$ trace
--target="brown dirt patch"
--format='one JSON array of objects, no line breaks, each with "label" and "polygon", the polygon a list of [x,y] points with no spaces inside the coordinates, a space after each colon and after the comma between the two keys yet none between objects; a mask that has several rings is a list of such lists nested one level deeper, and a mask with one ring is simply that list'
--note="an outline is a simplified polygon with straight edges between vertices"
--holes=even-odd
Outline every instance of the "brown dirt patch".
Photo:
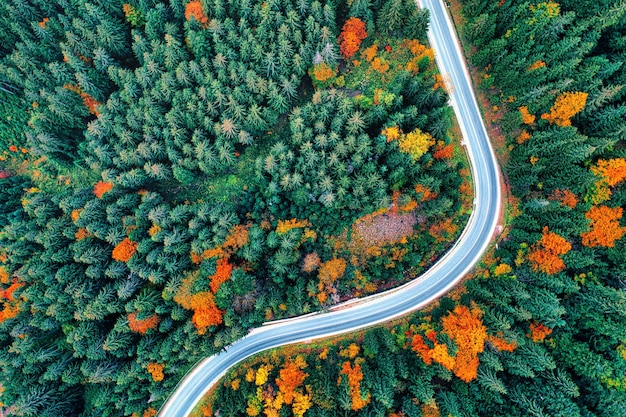
[{"label": "brown dirt patch", "polygon": [[391,212],[387,212],[361,221],[354,225],[354,233],[353,238],[360,240],[368,247],[377,246],[394,243],[400,240],[404,237],[410,236],[413,232],[413,227],[417,221],[416,217],[414,213],[409,213],[399,214]]}]

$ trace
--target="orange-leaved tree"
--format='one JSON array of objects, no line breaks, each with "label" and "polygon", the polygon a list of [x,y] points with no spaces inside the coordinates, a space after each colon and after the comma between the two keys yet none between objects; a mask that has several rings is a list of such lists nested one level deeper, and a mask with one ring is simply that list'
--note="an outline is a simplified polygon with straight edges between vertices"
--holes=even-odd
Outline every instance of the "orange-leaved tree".
[{"label": "orange-leaved tree", "polygon": [[433,158],[438,159],[451,159],[454,155],[454,146],[451,144],[446,145],[440,144],[439,143],[433,154]]},{"label": "orange-leaved tree", "polygon": [[414,188],[415,192],[419,195],[421,195],[421,197],[420,201],[427,201],[434,200],[437,196],[438,194],[430,190],[429,188],[422,184],[417,184]]},{"label": "orange-leaved tree", "polygon": [[214,248],[206,249],[200,255],[194,252],[190,253],[193,264],[200,264],[205,259],[226,257],[227,258],[249,242],[249,230],[251,223],[246,225],[237,225],[232,228],[222,244]]},{"label": "orange-leaved tree", "polygon": [[365,26],[365,23],[361,20],[355,17],[350,17],[343,25],[338,41],[340,48],[340,52],[345,59],[352,57],[358,50],[362,41],[368,36]]},{"label": "orange-leaved tree", "polygon": [[522,121],[524,124],[531,125],[535,122],[536,116],[530,113],[527,106],[518,107],[522,117]]},{"label": "orange-leaved tree", "polygon": [[398,126],[392,126],[386,128],[382,130],[381,134],[386,137],[386,141],[389,142],[399,139],[402,132],[401,131]]},{"label": "orange-leaved tree", "polygon": [[150,228],[148,232],[148,233],[151,237],[154,236],[162,230],[160,226],[156,224],[153,224]]},{"label": "orange-leaved tree", "polygon": [[146,319],[140,320],[137,319],[137,313],[133,312],[128,315],[129,326],[130,330],[136,333],[145,334],[148,330],[156,327],[160,321],[160,319],[156,313]]},{"label": "orange-leaved tree", "polygon": [[93,192],[96,196],[96,197],[101,198],[105,193],[110,191],[113,187],[113,183],[109,182],[98,181],[100,182],[96,183],[94,187]]},{"label": "orange-leaved tree", "polygon": [[229,280],[233,267],[233,265],[228,262],[228,258],[222,258],[217,261],[216,271],[210,278],[210,286],[212,293],[216,294],[221,284]]},{"label": "orange-leaved tree", "polygon": [[249,243],[249,229],[251,225],[250,224],[246,225],[235,225],[230,231],[221,247],[231,253],[233,253],[244,246]]},{"label": "orange-leaved tree", "polygon": [[435,402],[431,404],[423,404],[421,410],[422,414],[420,415],[423,417],[440,417],[440,412],[438,407]]},{"label": "orange-leaved tree", "polygon": [[362,51],[361,54],[366,61],[370,62],[375,58],[378,51],[378,45],[374,44]]},{"label": "orange-leaved tree", "polygon": [[535,342],[542,342],[548,335],[552,333],[553,330],[541,323],[533,322],[529,326],[530,333],[526,335]]},{"label": "orange-leaved tree", "polygon": [[[439,342],[437,339],[437,333],[433,330],[426,331],[426,339],[430,341],[428,343],[421,334],[416,334],[412,336],[411,349],[421,357],[425,364],[430,365],[434,361],[440,364],[450,371],[455,367],[456,359],[450,355],[447,345]],[[429,344],[433,345],[432,349]]]},{"label": "orange-leaved tree", "polygon": [[598,160],[595,166],[591,167],[591,171],[597,176],[598,176],[611,187],[615,186],[626,179],[626,159],[622,158],[613,158],[608,160],[602,159]]},{"label": "orange-leaved tree", "polygon": [[328,81],[337,75],[337,67],[333,68],[324,62],[322,62],[312,66],[308,73],[311,77],[315,86],[321,88],[328,86],[331,82]]},{"label": "orange-leaved tree", "polygon": [[448,350],[448,345],[441,343],[435,343],[434,348],[430,350],[430,355],[433,360],[438,363],[445,367],[447,370],[451,371],[455,368],[456,362],[456,358],[451,356]]},{"label": "orange-leaved tree", "polygon": [[379,57],[376,57],[371,63],[371,67],[376,71],[382,74],[388,71],[390,67],[389,63],[383,58]]},{"label": "orange-leaved tree", "polygon": [[205,14],[203,10],[201,1],[197,0],[193,0],[188,3],[185,8],[185,16],[186,20],[191,20],[191,17],[194,17],[196,21],[203,25],[208,25],[208,18]]},{"label": "orange-leaved tree", "polygon": [[551,108],[550,113],[542,114],[541,118],[562,127],[571,125],[571,117],[582,111],[585,106],[588,94],[584,92],[566,92],[561,94],[556,98],[555,103]]},{"label": "orange-leaved tree", "polygon": [[130,23],[133,26],[139,26],[143,20],[143,16],[141,11],[137,8],[131,5],[132,4],[125,3],[122,7],[123,12],[126,18],[126,21]]},{"label": "orange-leaved tree", "polygon": [[527,68],[527,71],[531,71],[544,67],[546,67],[546,63],[545,62],[541,60],[538,60],[534,62]]},{"label": "orange-leaved tree", "polygon": [[451,238],[458,228],[458,227],[454,222],[454,218],[447,218],[433,224],[429,228],[429,234],[438,242],[443,242],[447,241]]},{"label": "orange-leaved tree", "polygon": [[412,337],[411,346],[412,350],[421,356],[422,360],[428,365],[432,364],[431,347],[427,345],[425,340],[421,334],[417,334]]},{"label": "orange-leaved tree", "polygon": [[573,208],[577,205],[578,201],[577,197],[574,193],[567,189],[555,189],[548,198],[559,202],[564,206],[571,208]]},{"label": "orange-leaved tree", "polygon": [[478,355],[484,350],[484,344],[487,339],[487,330],[482,321],[482,316],[483,312],[475,305],[471,309],[463,305],[457,305],[452,312],[442,318],[442,325],[444,330],[457,346],[458,350],[456,356],[456,361],[453,370],[456,376],[466,382],[476,379],[479,362]]},{"label": "orange-leaved tree", "polygon": [[199,277],[199,271],[196,270],[189,273],[183,280],[173,300],[185,309],[193,311],[192,322],[197,329],[199,334],[204,334],[209,327],[218,325],[222,323],[224,311],[220,310],[215,303],[215,297],[213,293],[209,291],[201,291],[192,295],[192,290]]},{"label": "orange-leaved tree", "polygon": [[294,399],[294,395],[298,389],[303,385],[304,380],[310,375],[302,370],[308,366],[302,355],[298,355],[295,359],[289,358],[286,360],[282,368],[279,372],[279,377],[275,380],[276,384],[283,396],[283,399],[286,404],[291,405]]},{"label": "orange-leaved tree", "polygon": [[318,295],[318,299],[320,303],[324,303],[329,292],[332,291],[332,287],[336,280],[342,277],[345,271],[347,264],[345,260],[340,258],[336,258],[325,262],[319,267],[318,276],[319,280],[318,289],[320,292]]},{"label": "orange-leaved tree", "polygon": [[522,130],[522,132],[517,136],[516,140],[518,144],[522,144],[529,140],[532,136],[526,130]]},{"label": "orange-leaved tree", "polygon": [[601,206],[592,206],[590,210],[584,216],[590,220],[589,231],[581,233],[582,243],[584,246],[591,247],[601,246],[608,247],[614,247],[615,241],[621,239],[626,233],[626,227],[620,226],[620,220],[623,214],[623,209],[620,207],[611,208],[603,205]]},{"label": "orange-leaved tree", "polygon": [[[9,276],[9,272],[7,271],[5,266],[0,266],[0,283],[4,284],[8,284],[10,281]],[[7,254],[3,253],[3,257],[6,257],[6,255]],[[6,259],[5,261],[2,262],[6,262]]]},{"label": "orange-leaved tree", "polygon": [[133,255],[136,251],[138,244],[132,241],[128,238],[126,238],[118,244],[112,251],[112,258],[117,261],[124,262],[128,262]]},{"label": "orange-leaved tree", "polygon": [[592,204],[599,204],[608,200],[612,194],[611,188],[614,187],[626,179],[626,160],[623,158],[613,158],[607,160],[601,159],[597,161],[596,165],[591,167],[592,173],[598,178],[590,194]]},{"label": "orange-leaved tree", "polygon": [[76,209],[72,211],[70,216],[73,222],[76,222],[78,219],[80,215],[80,213],[84,210],[82,209]]},{"label": "orange-leaved tree", "polygon": [[153,363],[149,363],[147,366],[147,370],[151,375],[153,380],[156,382],[162,381],[164,378],[163,370],[165,366],[165,364]]},{"label": "orange-leaved tree", "polygon": [[10,319],[16,317],[19,313],[19,307],[17,303],[15,302],[10,303],[8,302],[4,302],[3,305],[2,309],[0,311],[0,323],[4,322],[5,320]]},{"label": "orange-leaved tree", "polygon": [[344,349],[340,349],[340,356],[345,357],[349,357],[347,358],[353,359],[357,356],[360,351],[360,347],[355,343],[351,343],[348,347]]},{"label": "orange-leaved tree", "polygon": [[548,227],[544,227],[542,236],[531,248],[528,257],[532,267],[536,271],[541,271],[547,274],[553,274],[561,271],[566,267],[561,257],[570,251],[572,247],[570,243],[563,237],[553,232],[548,231]]},{"label": "orange-leaved tree", "polygon": [[77,241],[85,238],[91,236],[91,235],[86,228],[78,228],[78,229],[75,234],[75,238]]},{"label": "orange-leaved tree", "polygon": [[[350,361],[345,361],[342,366],[341,374],[346,375],[348,379],[348,385],[352,400],[351,407],[353,411],[358,411],[367,405],[370,401],[370,393],[367,393],[364,399],[361,390],[361,382],[363,378],[363,373],[360,365],[356,359],[353,367]],[[341,383],[341,376],[337,382]]]},{"label": "orange-leaved tree", "polygon": [[494,270],[494,275],[496,276],[500,276],[512,272],[512,270],[511,266],[506,263],[500,263]]},{"label": "orange-leaved tree", "polygon": [[[19,300],[14,295],[15,291],[25,285],[14,278],[11,283],[12,284],[3,290],[0,286],[0,323],[8,319],[16,317],[19,313]],[[7,284],[10,282],[9,275],[4,266],[0,267],[0,283]]]},{"label": "orange-leaved tree", "polygon": [[156,408],[150,407],[144,411],[142,415],[142,417],[152,417],[156,416],[157,412]]},{"label": "orange-leaved tree", "polygon": [[191,296],[190,305],[194,313],[192,317],[192,322],[198,330],[198,334],[204,334],[209,327],[218,325],[222,323],[224,311],[220,310],[215,303],[215,298],[214,294],[208,291],[202,291]]}]

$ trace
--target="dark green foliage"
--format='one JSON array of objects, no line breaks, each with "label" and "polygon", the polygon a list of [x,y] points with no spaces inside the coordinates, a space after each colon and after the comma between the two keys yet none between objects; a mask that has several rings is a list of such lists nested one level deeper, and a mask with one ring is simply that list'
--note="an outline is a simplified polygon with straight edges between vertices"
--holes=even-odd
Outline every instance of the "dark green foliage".
[{"label": "dark green foliage", "polygon": [[0,80],[0,151],[7,151],[11,145],[17,146],[25,143],[24,132],[23,128],[28,118],[27,107],[22,96],[17,88],[11,84]]},{"label": "dark green foliage", "polygon": [[[0,227],[2,227],[19,222],[23,214],[20,201],[25,189],[30,188],[30,182],[28,178],[17,176],[10,176],[6,178],[0,178],[0,213],[3,213],[0,217]],[[10,175],[7,171],[6,173]]]}]

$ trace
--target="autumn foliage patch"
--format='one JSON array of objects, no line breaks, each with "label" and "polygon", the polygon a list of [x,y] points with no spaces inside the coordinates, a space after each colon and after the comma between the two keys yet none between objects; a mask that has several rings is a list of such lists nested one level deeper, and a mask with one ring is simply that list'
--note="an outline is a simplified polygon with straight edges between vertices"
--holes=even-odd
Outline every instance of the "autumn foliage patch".
[{"label": "autumn foliage patch", "polygon": [[528,255],[532,268],[536,271],[541,271],[547,274],[554,274],[563,270],[565,265],[561,257],[570,251],[572,247],[570,243],[563,237],[553,232],[549,232],[547,228],[544,228],[542,237],[533,245]]},{"label": "autumn foliage patch", "polygon": [[204,13],[201,2],[198,0],[188,2],[185,8],[185,16],[186,20],[191,20],[192,16],[198,22],[203,25],[206,25],[208,22],[208,17]]},{"label": "autumn foliage patch", "polygon": [[515,341],[508,342],[499,336],[488,336],[487,330],[482,321],[483,312],[476,306],[469,307],[462,305],[458,305],[441,319],[443,331],[456,345],[457,351],[455,355],[450,354],[447,345],[439,340],[435,331],[431,330],[426,331],[425,337],[420,334],[412,334],[411,349],[421,357],[425,364],[430,365],[435,361],[454,373],[457,377],[466,382],[476,379],[479,363],[479,355],[484,349],[485,343],[488,341],[500,351],[513,351],[517,346]]},{"label": "autumn foliage patch", "polygon": [[560,202],[564,206],[568,207],[572,209],[577,206],[578,200],[576,195],[569,190],[566,189],[562,190],[558,189],[553,191],[549,197],[549,199],[554,200]]},{"label": "autumn foliage patch", "polygon": [[482,322],[482,312],[477,306],[471,309],[466,306],[461,305],[457,305],[452,312],[442,319],[442,325],[444,330],[456,344],[458,349],[455,364],[453,370],[456,376],[462,380],[468,382],[476,378],[479,363],[478,354],[484,350],[484,344],[487,339],[487,329]]},{"label": "autumn foliage patch", "polygon": [[611,208],[606,206],[594,206],[584,215],[590,222],[588,231],[581,234],[582,242],[583,246],[592,247],[600,246],[607,247],[614,247],[616,241],[622,238],[626,232],[626,227],[620,226],[620,220],[623,214],[623,209],[620,207]]},{"label": "autumn foliage patch", "polygon": [[512,272],[512,270],[511,266],[505,263],[500,263],[494,270],[494,274],[495,276],[499,276],[507,274],[511,272]]},{"label": "autumn foliage patch", "polygon": [[339,258],[335,258],[321,264],[318,272],[319,282],[317,287],[319,292],[318,295],[318,300],[321,304],[325,302],[328,294],[334,294],[336,290],[334,287],[336,280],[343,276],[347,265],[346,260]]},{"label": "autumn foliage patch", "polygon": [[321,62],[321,63],[314,65],[309,72],[309,76],[310,75],[315,85],[321,88],[327,85],[327,82],[337,75],[337,70],[330,67],[325,62]]},{"label": "autumn foliage patch", "polygon": [[163,370],[165,366],[165,364],[153,363],[149,363],[147,366],[147,370],[150,374],[153,380],[156,382],[162,381],[164,378]]},{"label": "autumn foliage patch", "polygon": [[542,114],[541,118],[562,127],[571,125],[571,117],[582,111],[585,106],[588,95],[588,93],[582,92],[565,92],[558,96],[554,104],[551,109],[550,113]]},{"label": "autumn foliage patch", "polygon": [[303,357],[299,355],[294,359],[289,358],[285,363],[279,373],[279,376],[276,380],[276,384],[283,395],[283,399],[286,404],[291,405],[294,399],[294,395],[297,389],[303,385],[304,381],[309,375],[302,370],[308,367]]},{"label": "autumn foliage patch", "polygon": [[278,234],[282,234],[286,233],[291,230],[297,228],[303,228],[311,225],[307,220],[298,220],[294,218],[290,220],[279,220],[277,225],[276,232]]},{"label": "autumn foliage patch", "polygon": [[222,258],[217,261],[216,271],[210,278],[210,286],[212,293],[216,294],[221,284],[227,281],[230,277],[233,267],[233,265],[229,263],[227,258]]},{"label": "autumn foliage patch", "polygon": [[611,159],[598,159],[597,164],[590,169],[594,174],[600,177],[602,181],[606,182],[609,186],[613,187],[626,179],[626,159],[622,158],[613,158]]},{"label": "autumn foliage patch", "polygon": [[173,300],[186,309],[193,311],[192,322],[200,334],[204,334],[209,327],[218,325],[222,323],[224,311],[220,310],[215,303],[215,297],[213,293],[209,291],[201,291],[193,294],[193,287],[199,276],[199,271],[196,270],[188,274],[183,280]]},{"label": "autumn foliage patch", "polygon": [[75,235],[75,239],[78,241],[90,236],[90,234],[86,228],[80,228],[76,231]]},{"label": "autumn foliage patch", "polygon": [[534,322],[529,325],[530,332],[527,336],[533,340],[533,342],[542,342],[546,337],[552,333],[552,329],[540,323]]},{"label": "autumn foliage patch", "polygon": [[528,67],[527,71],[532,71],[546,66],[546,64],[545,62],[541,60],[538,60],[536,61]]},{"label": "autumn foliage patch", "polygon": [[590,194],[590,201],[594,204],[599,204],[609,200],[612,194],[612,188],[620,184],[626,177],[626,160],[623,158],[613,158],[608,160],[602,159],[598,160],[595,166],[590,167],[592,172],[597,178],[594,188]]},{"label": "autumn foliage patch", "polygon": [[435,150],[433,154],[433,158],[438,159],[451,159],[454,155],[454,146],[451,144],[447,144],[449,145],[438,146]]},{"label": "autumn foliage patch", "polygon": [[209,327],[220,325],[223,321],[223,311],[219,309],[215,303],[215,296],[210,292],[204,291],[192,295],[189,304],[194,313],[192,317],[192,322],[197,329],[199,334],[204,334]]},{"label": "autumn foliage patch", "polygon": [[[340,372],[347,377],[352,402],[351,406],[352,410],[357,411],[366,406],[370,401],[370,394],[363,396],[361,392],[361,382],[363,378],[362,370],[360,365],[356,360],[353,366],[349,361],[345,361]],[[338,382],[341,383],[341,377]]]},{"label": "autumn foliage patch", "polygon": [[490,335],[487,340],[499,351],[513,352],[517,347],[517,343],[515,340],[511,341],[508,341],[502,338],[501,334],[495,336]]},{"label": "autumn foliage patch", "polygon": [[137,313],[133,312],[128,315],[129,327],[133,332],[141,334],[146,334],[147,331],[156,327],[160,321],[159,317],[155,314],[145,319],[141,320],[137,320]]},{"label": "autumn foliage patch", "polygon": [[303,260],[302,267],[302,271],[310,273],[311,272],[318,268],[321,263],[321,260],[319,256],[316,252],[313,252],[306,255]]},{"label": "autumn foliage patch", "polygon": [[73,92],[80,95],[83,100],[83,103],[90,113],[96,116],[99,116],[98,106],[102,104],[96,100],[90,95],[82,90],[80,86],[72,84],[67,84],[62,87]]},{"label": "autumn foliage patch", "polygon": [[0,266],[0,284],[10,284],[9,286],[3,289],[0,285],[0,323],[4,322],[5,320],[13,318],[17,316],[19,312],[19,300],[15,298],[14,292],[18,289],[25,285],[16,278],[11,279],[4,266]]},{"label": "autumn foliage patch", "polygon": [[353,56],[358,50],[362,41],[368,36],[366,31],[365,24],[362,20],[351,16],[344,24],[341,31],[338,41],[340,46],[340,51],[345,60]]},{"label": "autumn foliage patch", "polygon": [[99,198],[102,198],[103,195],[108,192],[113,188],[113,183],[109,182],[106,182],[100,181],[94,185],[93,193]]},{"label": "autumn foliage patch", "polygon": [[530,113],[527,106],[518,107],[522,117],[522,123],[529,125],[531,125],[535,122],[536,116]]},{"label": "autumn foliage patch", "polygon": [[117,261],[124,262],[128,262],[133,255],[136,251],[138,244],[132,241],[128,238],[126,238],[118,244],[112,251],[112,258]]}]

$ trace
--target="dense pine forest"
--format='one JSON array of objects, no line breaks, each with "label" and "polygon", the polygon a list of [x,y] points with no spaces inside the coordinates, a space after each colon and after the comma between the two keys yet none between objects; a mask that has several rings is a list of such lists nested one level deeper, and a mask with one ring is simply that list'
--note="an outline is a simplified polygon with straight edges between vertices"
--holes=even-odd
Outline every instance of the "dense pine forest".
[{"label": "dense pine forest", "polygon": [[391,416],[395,417],[440,416],[596,416],[613,417],[626,415],[626,222],[622,217],[626,199],[626,106],[624,102],[626,78],[626,4],[618,1],[510,1],[463,0],[452,7],[463,12],[455,17],[474,73],[480,81],[477,86],[494,135],[502,139],[500,151],[510,191],[507,229],[468,282],[434,305],[396,324],[367,331],[353,337],[321,342],[304,348],[290,347],[257,357],[230,373],[197,414],[244,416]]},{"label": "dense pine forest", "polygon": [[472,207],[471,178],[447,102],[448,96],[425,38],[429,15],[409,0],[345,1],[291,0],[186,0],[159,1],[7,0],[0,7],[0,412],[18,416],[152,416],[195,362],[219,350],[265,321],[325,309],[344,300],[385,289],[415,277],[437,259],[460,233]]}]

